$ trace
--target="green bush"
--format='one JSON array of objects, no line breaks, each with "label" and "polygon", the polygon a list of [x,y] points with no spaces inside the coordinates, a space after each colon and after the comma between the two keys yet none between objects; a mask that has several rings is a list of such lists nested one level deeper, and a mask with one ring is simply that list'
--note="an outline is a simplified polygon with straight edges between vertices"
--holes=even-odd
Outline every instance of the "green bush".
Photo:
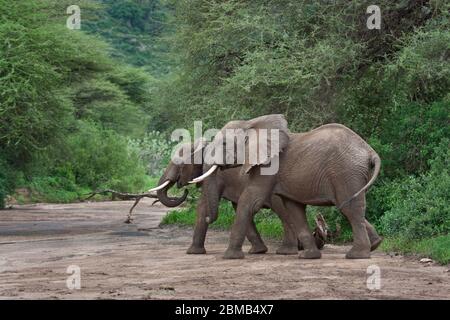
[{"label": "green bush", "polygon": [[450,201],[450,175],[448,170],[450,158],[449,139],[443,139],[439,146],[435,148],[435,154],[434,159],[430,160],[430,171],[419,176],[410,176],[396,180],[383,186],[381,192],[384,196],[385,206],[387,210],[380,220],[380,225],[384,234],[391,236],[403,236],[408,239],[421,239],[438,235],[446,234],[450,232],[450,209],[449,205]]},{"label": "green bush", "polygon": [[[137,154],[128,147],[128,137],[136,138],[143,135],[148,125],[147,113],[149,97],[148,86],[152,77],[143,71],[111,59],[108,45],[98,38],[86,35],[83,31],[68,30],[65,25],[65,11],[71,3],[67,0],[17,1],[0,0],[0,94],[0,151],[10,165],[8,171],[23,172],[24,178],[20,185],[39,190],[38,194],[55,194],[56,190],[74,192],[73,182],[78,186],[93,188],[107,186],[125,190],[136,190],[141,188],[145,179],[144,171]],[[87,0],[83,4],[83,18],[88,20],[91,9],[97,7]],[[10,193],[12,187],[5,187],[6,182],[1,182],[1,194]],[[55,199],[67,199],[61,193]],[[96,124],[86,125],[88,121]],[[80,126],[78,120],[83,120]]]},{"label": "green bush", "polygon": [[138,154],[141,161],[146,167],[146,173],[153,177],[160,177],[170,160],[173,144],[168,141],[167,140],[164,135],[156,131],[148,132],[142,139],[135,139],[130,141],[130,147]]},{"label": "green bush", "polygon": [[[106,74],[101,74],[73,85],[71,89],[74,99],[75,115],[77,119],[90,120],[102,125],[102,127],[115,131],[120,134],[135,137],[142,135],[145,131],[145,127],[148,119],[146,115],[140,106],[130,99],[141,99],[138,93],[132,91],[128,92],[118,84],[114,83],[108,78],[116,70],[112,69]],[[137,95],[135,96],[128,96],[129,92]],[[117,81],[125,79],[114,79]],[[127,84],[120,84],[125,86]]]},{"label": "green bush", "polygon": [[417,254],[420,256],[429,257],[442,264],[446,264],[450,263],[450,235],[443,235],[439,236],[425,239],[421,240],[415,240],[407,239],[401,236],[400,237],[386,238],[381,245],[381,248],[385,251],[393,251],[400,252],[406,254]]},{"label": "green bush", "polygon": [[122,191],[135,191],[142,190],[146,184],[145,174],[145,170],[136,151],[129,147],[127,139],[110,130],[100,128],[95,124],[87,122],[80,122],[80,131],[68,137],[67,142],[67,153],[61,162],[61,166],[67,167],[73,173],[76,185],[86,186],[95,189],[108,187]]},{"label": "green bush", "polygon": [[69,178],[54,176],[56,177],[34,177],[28,186],[31,190],[32,201],[37,202],[66,203],[72,202],[80,199],[80,196],[84,195],[88,193],[88,189],[83,189],[76,185],[74,180],[68,179]]},{"label": "green bush", "polygon": [[450,107],[450,95],[447,99],[438,101],[428,104],[413,102],[403,105],[399,105],[394,112],[384,124],[384,130],[379,135],[381,143],[386,143],[385,149],[379,150],[381,158],[383,159],[383,173],[392,177],[407,174],[425,172],[429,167],[429,161],[433,156],[435,147],[439,145],[440,141],[444,138],[450,138],[450,127],[448,124],[450,120],[449,105]]}]

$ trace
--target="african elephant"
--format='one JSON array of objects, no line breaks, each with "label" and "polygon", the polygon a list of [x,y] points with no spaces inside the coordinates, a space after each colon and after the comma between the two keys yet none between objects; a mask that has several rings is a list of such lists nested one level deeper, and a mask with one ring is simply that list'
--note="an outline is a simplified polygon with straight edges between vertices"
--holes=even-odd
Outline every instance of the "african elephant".
[{"label": "african elephant", "polygon": [[[347,258],[370,258],[370,252],[380,244],[381,240],[373,227],[365,220],[365,193],[374,182],[380,170],[381,160],[375,151],[360,137],[350,129],[340,124],[327,124],[305,133],[292,133],[288,130],[287,123],[283,115],[268,115],[245,121],[231,121],[217,134],[212,142],[205,148],[204,157],[209,162],[204,169],[204,174],[190,182],[195,183],[202,182],[204,190],[209,190],[208,182],[214,183],[218,168],[225,169],[237,166],[248,175],[248,182],[239,197],[235,222],[232,227],[229,245],[223,258],[243,258],[242,245],[244,237],[254,213],[273,200],[272,194],[278,195],[276,201],[284,205],[288,213],[288,222],[296,232],[305,249],[304,258],[320,258],[321,254],[316,245],[307,224],[305,211],[306,205],[329,206],[337,206],[349,221],[353,232],[353,246],[346,255]],[[239,164],[236,152],[241,146],[226,147],[227,141],[225,137],[231,132],[239,131],[245,135],[246,139],[238,139],[245,149],[245,160]],[[249,154],[256,152],[251,147],[248,137],[252,132],[258,142],[264,141],[270,154],[268,157],[257,157],[255,162],[249,161]],[[263,174],[274,164],[278,164],[275,174]],[[222,155],[226,161],[217,161],[216,154]],[[212,221],[214,218],[214,211],[209,211]],[[273,139],[273,132],[278,139]]]},{"label": "african elephant", "polygon": [[[239,197],[238,191],[244,187],[240,185],[246,182],[239,180],[239,170],[231,169],[218,173],[214,185],[210,182],[210,190],[208,194],[214,193],[213,199],[209,200],[205,197],[207,196],[204,188],[202,188],[202,195],[197,207],[197,218],[194,230],[193,241],[187,252],[190,254],[201,254],[206,253],[204,244],[209,222],[209,217],[213,215],[217,218],[218,209],[220,198],[230,200],[235,205]],[[185,161],[175,164],[172,160],[159,180],[159,186],[150,190],[157,191],[158,200],[167,207],[176,207],[185,201],[188,192],[185,188],[183,195],[179,198],[167,196],[168,191],[176,182],[178,189],[187,185],[189,181],[202,175],[202,164],[196,164],[194,160],[196,151],[202,153],[205,145],[203,140],[198,140],[192,145],[185,145],[181,147],[181,152],[189,150],[188,154],[182,158],[190,157],[189,161]],[[284,220],[285,212],[285,208],[279,208],[276,211],[282,221],[284,229],[284,233],[282,245],[277,251],[278,254],[296,254],[298,251],[298,242],[296,233]],[[246,234],[252,246],[249,252],[254,254],[267,252],[267,248],[261,238],[252,219]],[[322,239],[317,236],[317,243],[323,245]]]}]

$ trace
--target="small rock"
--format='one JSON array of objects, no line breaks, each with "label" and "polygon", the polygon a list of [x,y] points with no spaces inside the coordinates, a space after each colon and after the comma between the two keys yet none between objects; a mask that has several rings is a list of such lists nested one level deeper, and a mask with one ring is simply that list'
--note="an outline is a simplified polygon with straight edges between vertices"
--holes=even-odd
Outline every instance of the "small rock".
[{"label": "small rock", "polygon": [[429,263],[433,262],[433,260],[428,258],[423,258],[419,261],[422,263]]}]

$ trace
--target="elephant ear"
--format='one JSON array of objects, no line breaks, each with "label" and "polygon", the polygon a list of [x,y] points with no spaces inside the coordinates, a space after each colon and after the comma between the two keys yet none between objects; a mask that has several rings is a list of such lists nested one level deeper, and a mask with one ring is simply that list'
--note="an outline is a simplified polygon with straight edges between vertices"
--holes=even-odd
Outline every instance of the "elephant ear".
[{"label": "elephant ear", "polygon": [[[253,167],[269,165],[274,159],[279,157],[279,155],[287,146],[289,142],[289,136],[290,132],[287,125],[287,121],[282,114],[274,114],[259,117],[246,121],[244,130],[246,131],[247,137],[245,142],[246,160],[242,169],[242,173],[248,174]],[[255,147],[255,141],[257,141],[257,145]]]}]

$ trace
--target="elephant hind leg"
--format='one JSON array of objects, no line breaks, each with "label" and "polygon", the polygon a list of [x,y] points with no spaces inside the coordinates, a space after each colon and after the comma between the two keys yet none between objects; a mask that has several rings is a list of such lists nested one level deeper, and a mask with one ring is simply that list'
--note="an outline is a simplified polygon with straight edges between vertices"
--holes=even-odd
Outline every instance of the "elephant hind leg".
[{"label": "elephant hind leg", "polygon": [[352,201],[341,209],[342,213],[346,216],[351,225],[353,234],[353,245],[349,252],[346,254],[346,258],[351,259],[365,259],[370,258],[371,244],[366,226],[365,211],[365,194],[359,196]]}]

